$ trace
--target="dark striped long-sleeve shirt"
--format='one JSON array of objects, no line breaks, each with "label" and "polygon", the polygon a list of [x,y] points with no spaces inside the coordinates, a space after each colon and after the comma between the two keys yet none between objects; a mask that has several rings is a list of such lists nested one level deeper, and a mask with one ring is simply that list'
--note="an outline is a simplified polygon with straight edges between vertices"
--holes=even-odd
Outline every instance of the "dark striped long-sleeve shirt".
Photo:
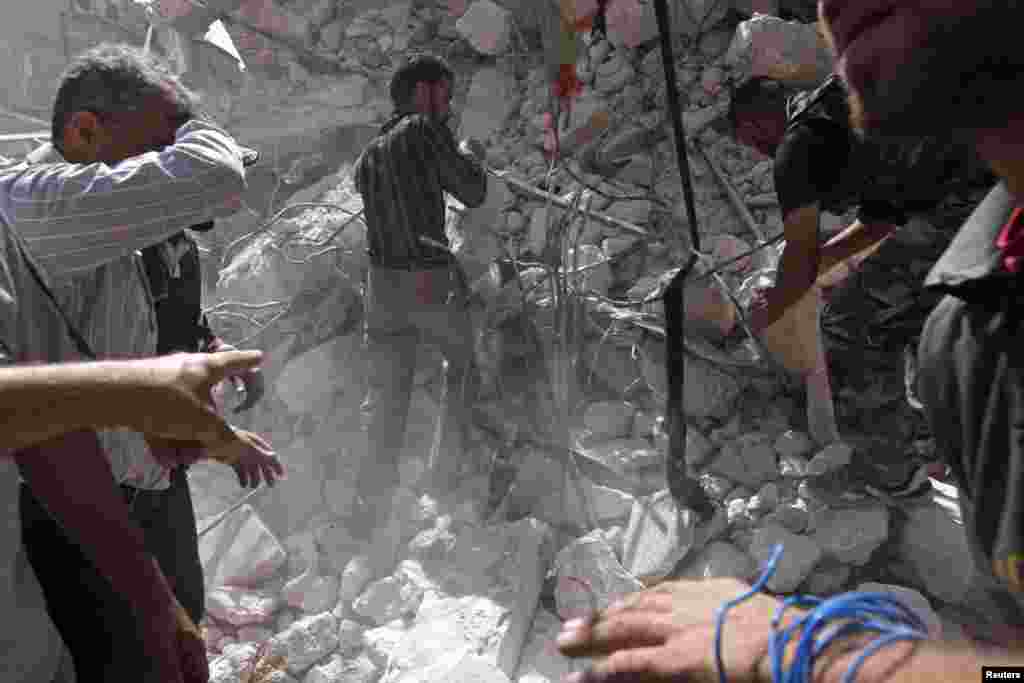
[{"label": "dark striped long-sleeve shirt", "polygon": [[469,208],[479,207],[486,200],[487,180],[483,166],[473,155],[460,151],[449,128],[421,114],[398,115],[385,124],[377,138],[372,141],[357,160],[354,171],[355,184],[363,199],[371,264],[378,266],[404,268],[441,260],[446,257],[439,249],[428,246],[420,237],[446,245],[444,192],[449,193]]},{"label": "dark striped long-sleeve shirt", "polygon": [[[245,185],[240,150],[231,137],[209,122],[191,121],[178,130],[175,143],[161,151],[149,153],[114,164],[69,164],[49,145],[34,152],[26,163],[0,170],[0,211],[24,242],[70,320],[100,359],[156,356],[157,334],[153,303],[138,249],[160,242],[190,226],[234,212]],[[61,318],[30,307],[26,292],[38,293],[36,284],[20,275],[15,285],[22,294],[0,292],[0,342],[9,349],[9,362],[52,362],[81,359],[62,339],[68,339]],[[142,488],[166,488],[167,472],[151,457],[142,435],[128,430],[105,430],[98,433],[118,481]],[[14,299],[9,306],[4,294]]]}]

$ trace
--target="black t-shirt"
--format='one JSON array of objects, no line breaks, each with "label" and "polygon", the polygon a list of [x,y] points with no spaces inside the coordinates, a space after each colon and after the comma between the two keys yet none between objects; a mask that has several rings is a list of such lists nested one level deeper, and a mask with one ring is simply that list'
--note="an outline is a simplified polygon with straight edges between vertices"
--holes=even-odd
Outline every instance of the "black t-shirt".
[{"label": "black t-shirt", "polygon": [[[795,209],[818,204],[823,209],[839,214],[856,205],[858,209],[857,217],[862,223],[883,222],[901,226],[908,221],[908,214],[893,202],[878,198],[863,196],[857,182],[858,169],[849,168],[851,164],[863,165],[864,161],[858,158],[856,144],[848,131],[828,121],[816,120],[790,127],[777,151],[774,163],[774,182],[783,216]],[[914,206],[919,210],[927,210],[928,206]]]}]

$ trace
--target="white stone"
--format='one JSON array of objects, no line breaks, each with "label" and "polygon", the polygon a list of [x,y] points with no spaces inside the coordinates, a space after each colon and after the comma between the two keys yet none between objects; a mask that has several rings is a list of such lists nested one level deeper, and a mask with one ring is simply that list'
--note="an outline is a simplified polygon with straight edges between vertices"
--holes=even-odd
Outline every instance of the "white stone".
[{"label": "white stone", "polygon": [[717,541],[709,544],[693,557],[685,566],[681,578],[698,579],[705,579],[730,577],[748,581],[756,574],[757,568],[751,557],[728,542]]},{"label": "white stone", "polygon": [[206,598],[206,611],[210,616],[236,626],[268,623],[281,605],[281,598],[274,593],[252,589],[224,586],[208,591]]},{"label": "white stone", "polygon": [[458,33],[466,39],[477,51],[487,55],[496,55],[504,53],[507,49],[511,35],[511,18],[508,11],[489,0],[476,0],[458,20],[456,26]]},{"label": "white stone", "polygon": [[844,443],[838,442],[830,444],[813,456],[808,464],[807,471],[807,476],[820,476],[838,469],[850,463],[853,452],[852,447]]},{"label": "white stone", "polygon": [[380,626],[415,612],[423,596],[423,591],[404,576],[390,576],[371,583],[353,603],[353,609],[357,614],[370,619]]},{"label": "white stone", "polygon": [[287,560],[287,555],[275,536],[266,526],[251,505],[244,505],[230,515],[215,528],[201,538],[199,544],[200,559],[203,566],[206,587],[225,585],[243,586],[255,586],[277,573]]},{"label": "white stone", "polygon": [[731,480],[755,489],[776,478],[778,472],[775,452],[770,443],[750,444],[744,447],[735,440],[722,446],[717,457],[711,462],[710,470]]},{"label": "white stone", "polygon": [[330,612],[307,617],[295,622],[285,631],[276,635],[270,642],[269,655],[282,655],[285,659],[288,671],[294,675],[299,675],[315,663],[334,651],[338,646],[338,621]]},{"label": "white stone", "polygon": [[794,456],[799,457],[807,456],[814,448],[814,443],[806,433],[793,430],[787,430],[776,439],[774,446],[780,457]]},{"label": "white stone", "polygon": [[599,609],[604,609],[617,600],[643,588],[643,584],[623,568],[601,530],[596,530],[563,548],[555,558],[555,568],[557,579],[555,598],[559,616],[564,620],[586,616]]},{"label": "white stone", "polygon": [[918,614],[926,626],[929,634],[933,638],[942,638],[943,628],[942,620],[932,607],[930,601],[918,591],[904,586],[880,583],[866,582],[855,587],[857,591],[889,593],[899,600],[909,608]]},{"label": "white stone", "polygon": [[879,506],[857,509],[835,509],[816,516],[814,539],[825,554],[840,562],[857,566],[866,564],[874,551],[884,543],[888,537],[889,512],[885,506]]},{"label": "white stone", "polygon": [[352,659],[335,654],[325,663],[312,667],[305,676],[304,683],[375,683],[380,675],[380,671],[368,656],[364,655]]},{"label": "white stone", "polygon": [[[552,558],[553,545],[550,529],[534,519],[525,519],[513,524],[487,527],[488,534],[493,537],[505,537],[503,557],[496,566],[489,560],[477,564],[475,571],[483,570],[486,574],[474,576],[471,585],[473,594],[463,597],[427,596],[421,605],[413,625],[393,652],[393,663],[396,679],[410,672],[422,671],[444,654],[465,650],[480,655],[507,675],[514,674],[538,602],[543,581]],[[457,556],[449,571],[452,576],[465,570],[464,557]]]},{"label": "white stone", "polygon": [[691,510],[678,508],[668,490],[663,490],[646,499],[638,500],[634,506],[624,540],[623,565],[630,574],[641,579],[660,579],[668,575],[677,563],[694,545],[696,517]]},{"label": "white stone", "polygon": [[273,637],[274,631],[268,628],[255,626],[246,626],[238,629],[237,635],[239,642],[245,643],[246,642],[261,644]]},{"label": "white stone", "polygon": [[635,408],[632,404],[624,401],[597,401],[589,404],[583,416],[584,427],[589,431],[592,438],[599,439],[613,439],[626,437],[631,434]]},{"label": "white stone", "polygon": [[749,503],[749,507],[752,511],[760,513],[766,513],[774,510],[779,501],[779,490],[776,484],[771,482],[764,485],[755,496],[751,497]]},{"label": "white stone", "polygon": [[810,574],[823,555],[821,549],[811,538],[794,534],[782,527],[774,524],[762,527],[754,531],[748,552],[760,569],[766,567],[776,544],[782,544],[783,550],[774,573],[767,583],[767,587],[773,592],[782,593],[793,592]]},{"label": "white stone", "polygon": [[570,672],[570,660],[562,655],[553,644],[561,629],[561,622],[556,615],[542,608],[538,608],[531,627],[529,636],[524,647],[517,672],[513,679],[518,683],[556,683],[562,681]]},{"label": "white stone", "polygon": [[300,576],[286,584],[282,594],[289,605],[307,614],[317,614],[331,609],[338,602],[339,588],[339,582],[338,577],[333,575],[323,576],[312,573]]},{"label": "white stone", "polygon": [[405,638],[406,631],[402,626],[401,622],[393,622],[388,625],[364,631],[363,636],[363,642],[366,653],[378,668],[386,668],[393,654]]}]

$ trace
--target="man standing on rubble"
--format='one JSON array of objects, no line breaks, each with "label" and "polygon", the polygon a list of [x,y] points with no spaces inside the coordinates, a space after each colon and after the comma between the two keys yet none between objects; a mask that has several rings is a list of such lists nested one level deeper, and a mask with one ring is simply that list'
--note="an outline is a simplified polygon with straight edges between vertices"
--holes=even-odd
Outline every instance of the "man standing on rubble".
[{"label": "man standing on rubble", "polygon": [[[892,234],[912,216],[933,209],[947,196],[955,182],[963,177],[970,158],[966,148],[939,137],[910,137],[884,141],[859,137],[851,127],[847,88],[835,73],[816,89],[791,95],[780,83],[764,78],[752,78],[734,92],[729,114],[737,140],[774,159],[774,179],[784,224],[785,248],[780,259],[776,283],[756,299],[749,318],[754,333],[772,335],[772,326],[785,316],[795,316],[805,344],[814,339],[816,363],[801,361],[808,394],[809,432],[820,447],[841,439],[832,404],[827,365],[823,358],[818,310],[820,289],[843,281]],[[854,502],[865,497],[858,488],[892,497],[917,496],[929,490],[927,463],[919,462],[908,468],[904,483],[886,483],[860,453],[850,465],[815,480],[815,490],[838,503]],[[842,214],[856,206],[858,219],[823,245],[819,245],[821,211]],[[826,405],[817,405],[816,396],[827,397]]]},{"label": "man standing on rubble", "polygon": [[[457,145],[448,126],[454,74],[442,59],[421,55],[399,68],[390,82],[390,95],[396,112],[355,163],[354,180],[364,202],[370,265],[365,297],[365,334],[369,359],[367,394],[361,410],[368,451],[359,463],[354,533],[366,539],[389,522],[393,493],[399,483],[398,464],[403,446],[417,353],[420,342],[439,344],[447,363],[445,387],[430,455],[431,487],[439,492],[456,487],[460,463],[465,459],[470,407],[476,384],[473,357],[473,338],[468,310],[468,289],[461,269],[447,246],[444,193],[449,193],[469,208],[480,207],[487,195],[483,144],[470,138]],[[397,538],[374,543],[373,570],[386,571],[395,559]]]}]

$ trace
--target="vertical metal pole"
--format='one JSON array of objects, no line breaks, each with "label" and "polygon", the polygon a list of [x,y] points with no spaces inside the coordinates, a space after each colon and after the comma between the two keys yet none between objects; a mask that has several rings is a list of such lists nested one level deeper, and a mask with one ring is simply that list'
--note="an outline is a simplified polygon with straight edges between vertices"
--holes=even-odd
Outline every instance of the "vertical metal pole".
[{"label": "vertical metal pole", "polygon": [[667,397],[666,414],[669,436],[666,470],[668,488],[678,507],[691,509],[703,520],[709,520],[716,511],[699,483],[688,475],[685,460],[687,427],[684,412],[685,365],[683,337],[684,332],[685,301],[684,296],[685,280],[695,264],[700,247],[695,204],[672,47],[667,0],[654,0],[659,31],[668,108],[672,120],[677,161],[689,226],[691,254],[689,261],[672,280],[664,294],[664,305],[666,317],[666,343]]}]

